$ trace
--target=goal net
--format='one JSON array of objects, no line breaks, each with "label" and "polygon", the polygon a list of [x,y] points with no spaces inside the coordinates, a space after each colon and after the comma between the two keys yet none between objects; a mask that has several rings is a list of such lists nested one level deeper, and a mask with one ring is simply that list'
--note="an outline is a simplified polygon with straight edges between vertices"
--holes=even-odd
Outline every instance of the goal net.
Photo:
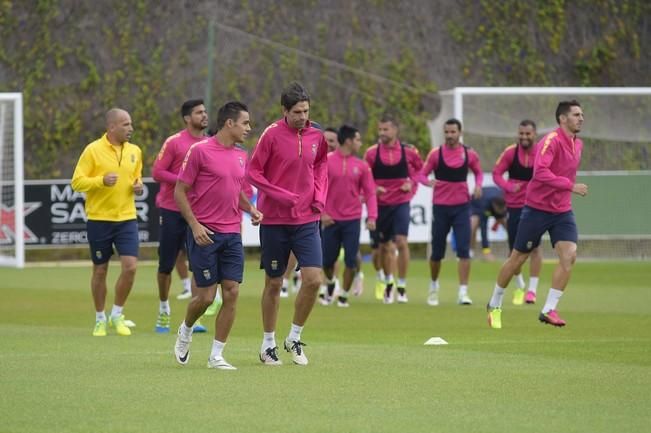
[{"label": "goal net", "polygon": [[23,168],[23,118],[22,97],[21,93],[0,93],[0,266],[24,267],[24,211]]},{"label": "goal net", "polygon": [[[497,158],[507,145],[516,142],[518,125],[521,120],[530,119],[537,123],[539,137],[558,127],[554,114],[559,100],[577,99],[581,104],[586,118],[580,136],[585,143],[578,180],[589,185],[589,195],[584,198],[574,196],[573,203],[580,234],[580,248],[582,257],[651,259],[651,224],[647,223],[651,211],[651,96],[651,88],[567,88],[467,87],[441,92],[441,112],[429,125],[434,147],[443,143],[443,123],[452,116],[463,122],[463,141],[479,153],[486,181],[491,182],[491,171]],[[545,248],[550,249],[549,244],[545,241]]]}]

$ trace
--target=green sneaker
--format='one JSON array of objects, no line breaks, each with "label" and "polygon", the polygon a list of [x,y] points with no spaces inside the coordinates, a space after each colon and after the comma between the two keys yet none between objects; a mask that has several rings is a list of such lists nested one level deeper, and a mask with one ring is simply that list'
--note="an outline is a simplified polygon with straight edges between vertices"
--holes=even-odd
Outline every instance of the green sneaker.
[{"label": "green sneaker", "polygon": [[515,305],[523,305],[524,301],[525,291],[519,288],[514,290],[512,302]]},{"label": "green sneaker", "polygon": [[491,308],[490,305],[487,305],[488,319],[488,323],[491,328],[496,329],[502,329],[501,317],[501,313],[502,311],[500,307],[495,308]]},{"label": "green sneaker", "polygon": [[97,320],[95,324],[95,326],[92,335],[96,337],[103,337],[107,335],[107,322],[104,320]]},{"label": "green sneaker", "polygon": [[383,300],[384,296],[384,292],[386,287],[386,283],[382,282],[383,281],[376,280],[375,287],[375,298],[378,300]]},{"label": "green sneaker", "polygon": [[125,320],[124,315],[121,315],[117,317],[109,316],[109,326],[114,327],[118,335],[123,336],[130,336],[131,332],[130,328],[125,324]]},{"label": "green sneaker", "polygon": [[166,312],[160,312],[156,323],[155,330],[156,333],[169,333],[170,329],[170,315]]},{"label": "green sneaker", "polygon": [[204,316],[212,316],[216,315],[218,310],[222,303],[222,299],[218,292],[213,302],[206,310],[204,314]]}]

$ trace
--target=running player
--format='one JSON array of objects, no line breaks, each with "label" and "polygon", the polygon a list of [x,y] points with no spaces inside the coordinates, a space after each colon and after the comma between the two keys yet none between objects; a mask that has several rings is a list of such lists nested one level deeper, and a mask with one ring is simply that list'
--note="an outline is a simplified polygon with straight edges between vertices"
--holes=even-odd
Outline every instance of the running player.
[{"label": "running player", "polygon": [[525,202],[511,255],[503,265],[498,275],[492,296],[487,306],[489,326],[495,329],[502,328],[501,316],[504,291],[513,276],[519,270],[534,248],[538,247],[543,233],[549,232],[552,245],[558,255],[559,261],[553,273],[552,284],[545,303],[539,315],[539,321],[559,327],[565,326],[566,322],[558,314],[557,305],[569,281],[576,257],[578,233],[571,203],[572,193],[585,196],[589,190],[586,184],[576,183],[577,170],[580,163],[583,145],[577,135],[582,129],[584,118],[581,106],[576,100],[559,102],[555,115],[559,127],[545,136],[536,147],[533,176],[527,187]]}]

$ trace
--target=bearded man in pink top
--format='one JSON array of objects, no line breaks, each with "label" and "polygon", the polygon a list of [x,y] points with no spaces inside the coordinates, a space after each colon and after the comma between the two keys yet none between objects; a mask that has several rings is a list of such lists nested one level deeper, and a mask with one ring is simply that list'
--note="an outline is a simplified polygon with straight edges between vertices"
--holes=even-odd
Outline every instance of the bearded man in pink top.
[{"label": "bearded man in pink top", "polygon": [[[159,209],[159,246],[158,250],[159,262],[157,277],[160,304],[158,317],[155,328],[157,333],[168,333],[170,328],[170,320],[171,310],[169,302],[169,296],[171,281],[171,274],[180,252],[184,250],[187,228],[187,224],[180,212],[174,198],[174,190],[181,166],[187,152],[192,145],[205,139],[204,130],[208,125],[208,115],[202,99],[194,99],[183,102],[181,112],[186,128],[167,138],[164,143],[153,165],[152,174],[154,179],[161,184],[156,199],[156,204]],[[188,294],[190,294],[190,288],[186,287]]]},{"label": "bearded man in pink top", "polygon": [[263,340],[260,351],[260,361],[266,365],[282,365],[278,356],[275,334],[283,275],[286,269],[290,252],[294,253],[301,269],[302,281],[301,289],[296,296],[293,319],[288,337],[284,341],[284,349],[291,354],[293,362],[298,365],[307,365],[308,361],[304,351],[300,335],[314,305],[321,280],[322,256],[319,221],[325,206],[327,190],[327,143],[321,131],[309,122],[310,96],[301,84],[293,82],[282,92],[281,101],[284,117],[268,126],[261,136],[253,153],[247,174],[249,182],[258,188],[258,206],[265,215],[265,223],[260,227],[261,265],[265,272],[265,285],[262,296]]},{"label": "bearded man in pink top", "polygon": [[[473,198],[477,199],[481,198],[483,177],[478,154],[467,146],[460,142],[462,127],[460,120],[452,118],[446,121],[444,125],[445,144],[433,149],[429,154],[420,173],[421,182],[434,187],[433,196],[432,247],[430,261],[431,282],[427,300],[428,305],[436,307],[439,303],[439,277],[441,262],[445,255],[449,230],[453,229],[456,242],[456,250],[458,261],[459,286],[457,301],[459,305],[471,305],[472,301],[468,294],[468,282],[470,271],[470,254],[471,216],[470,195],[467,179],[469,168],[475,175]],[[431,183],[427,178],[433,171],[435,178]]]},{"label": "bearded man in pink top", "polygon": [[569,281],[576,256],[578,233],[571,203],[572,193],[585,196],[589,190],[586,184],[576,183],[576,176],[581,157],[583,145],[577,134],[581,131],[584,119],[581,105],[575,100],[559,102],[556,111],[556,119],[559,127],[545,136],[536,146],[533,177],[527,186],[525,205],[522,212],[513,249],[509,258],[500,269],[492,297],[487,305],[489,326],[495,329],[501,329],[501,308],[504,291],[514,274],[519,270],[534,248],[538,247],[544,233],[549,232],[552,245],[560,259],[553,273],[552,284],[545,304],[539,316],[539,321],[559,327],[565,326],[566,322],[557,314],[557,305]]},{"label": "bearded man in pink top", "polygon": [[[371,232],[372,243],[378,245],[378,252],[385,276],[384,294],[378,293],[382,285],[376,285],[376,297],[380,296],[386,304],[393,304],[396,290],[398,292],[397,301],[401,303],[408,303],[406,279],[410,257],[408,238],[410,220],[410,202],[414,195],[415,187],[422,161],[416,147],[400,142],[397,118],[385,113],[380,120],[378,126],[378,143],[368,148],[364,158],[371,168],[376,186],[378,206],[378,219],[376,223],[376,230]],[[398,280],[394,281],[393,271],[397,268]],[[395,254],[395,247],[398,251],[398,258]]]},{"label": "bearded man in pink top", "polygon": [[188,151],[182,164],[174,194],[175,200],[190,229],[187,234],[188,253],[198,292],[188,304],[185,319],[179,328],[174,350],[177,362],[186,366],[190,357],[190,344],[192,340],[193,325],[213,301],[219,283],[222,289],[223,302],[215,320],[215,336],[208,362],[208,368],[227,370],[237,369],[225,360],[222,353],[235,318],[235,310],[240,284],[243,278],[244,259],[241,232],[242,210],[251,213],[252,224],[258,224],[263,216],[249,201],[246,194],[245,180],[247,153],[236,144],[242,142],[251,129],[248,108],[240,102],[229,102],[219,109],[217,117],[218,132],[213,136],[192,146]]},{"label": "bearded man in pink top", "polygon": [[[503,191],[507,209],[507,228],[509,251],[513,249],[522,210],[525,204],[527,186],[533,176],[533,169],[535,153],[536,124],[531,120],[525,119],[520,122],[518,129],[518,142],[507,147],[498,158],[492,173],[493,180]],[[529,288],[525,294],[525,282],[520,269],[516,271],[515,277],[517,286],[512,301],[514,305],[531,304],[536,303],[536,295],[540,272],[542,267],[542,255],[541,246],[533,249],[531,254]],[[508,172],[508,178],[503,177]]]}]

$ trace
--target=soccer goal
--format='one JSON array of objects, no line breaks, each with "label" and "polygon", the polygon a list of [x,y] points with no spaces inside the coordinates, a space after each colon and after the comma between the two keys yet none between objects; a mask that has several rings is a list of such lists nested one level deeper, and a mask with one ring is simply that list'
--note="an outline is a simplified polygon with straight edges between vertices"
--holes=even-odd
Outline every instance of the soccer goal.
[{"label": "soccer goal", "polygon": [[23,143],[23,110],[21,93],[0,93],[0,266],[23,267],[25,258],[24,225],[24,200]]},{"label": "soccer goal", "polygon": [[586,118],[580,136],[585,143],[578,180],[589,185],[589,194],[586,198],[575,197],[573,202],[580,233],[580,248],[584,256],[618,258],[651,259],[651,225],[648,221],[651,209],[651,87],[461,87],[441,92],[441,112],[429,125],[433,146],[443,143],[443,123],[453,116],[463,122],[463,142],[472,147],[479,153],[487,181],[491,181],[490,173],[497,158],[507,145],[516,142],[518,125],[521,120],[530,119],[536,122],[539,137],[556,128],[555,109],[560,100],[577,99],[581,104]]}]

